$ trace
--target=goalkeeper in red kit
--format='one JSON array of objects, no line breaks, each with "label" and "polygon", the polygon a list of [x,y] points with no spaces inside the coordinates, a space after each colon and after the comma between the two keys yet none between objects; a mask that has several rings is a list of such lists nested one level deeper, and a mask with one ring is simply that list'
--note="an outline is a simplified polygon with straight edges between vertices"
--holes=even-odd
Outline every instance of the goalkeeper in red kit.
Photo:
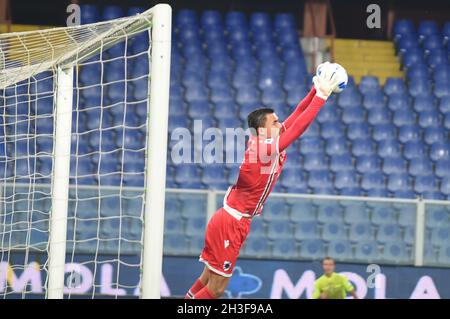
[{"label": "goalkeeper in red kit", "polygon": [[261,214],[264,203],[274,186],[286,160],[286,148],[302,135],[312,122],[326,101],[338,84],[333,74],[322,74],[313,77],[313,88],[299,104],[294,111],[284,122],[280,122],[277,116],[271,108],[265,108],[257,109],[248,115],[248,124],[253,134],[248,142],[244,157],[236,184],[230,187],[224,197],[223,206],[213,216],[206,227],[205,243],[199,260],[205,264],[203,272],[186,294],[186,299],[212,299],[219,298],[224,292],[232,275],[241,247],[250,231],[251,221],[253,217]]}]

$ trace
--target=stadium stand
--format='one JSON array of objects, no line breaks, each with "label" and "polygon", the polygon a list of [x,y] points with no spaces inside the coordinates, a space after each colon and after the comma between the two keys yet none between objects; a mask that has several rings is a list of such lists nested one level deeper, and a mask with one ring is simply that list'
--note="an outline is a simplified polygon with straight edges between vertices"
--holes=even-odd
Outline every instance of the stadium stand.
[{"label": "stadium stand", "polygon": [[[450,69],[449,22],[440,30],[434,22],[423,21],[415,28],[411,21],[399,20],[394,27],[394,47],[407,78],[362,76],[357,86],[351,78],[346,90],[331,99],[304,136],[292,146],[286,168],[276,188],[278,192],[409,198],[450,199]],[[214,11],[179,10],[174,17],[171,76],[169,133],[178,127],[192,128],[195,119],[204,119],[203,127],[245,127],[245,117],[250,110],[259,106],[273,107],[281,118],[291,112],[310,87],[311,76],[307,70],[293,15],[255,12],[248,16],[241,12],[231,11],[224,15]],[[362,203],[275,200],[271,198],[264,209],[263,218],[256,218],[242,256],[266,258],[319,258],[326,252],[341,260],[384,261],[390,263],[410,263],[412,259],[415,217],[415,206],[387,205],[383,207]],[[99,92],[88,86],[100,73],[86,65],[80,71],[80,95],[85,121],[78,120],[78,133],[83,135],[85,144],[73,145],[72,150],[80,154],[87,153],[90,147],[98,148],[99,136],[86,134],[90,127],[99,127],[100,120],[112,122],[123,117],[126,106],[129,126],[124,135],[112,131],[102,140],[102,151],[124,143],[134,150],[123,157],[109,154],[102,159],[101,173],[106,173],[122,163],[130,174],[124,177],[124,185],[143,186],[142,176],[131,173],[143,170],[143,155],[140,151],[145,143],[140,106],[128,104],[108,109],[101,118],[98,113],[89,111],[89,105],[98,105]],[[202,198],[192,199],[179,194],[172,194],[166,205],[165,253],[170,254],[199,254],[205,221],[206,199]],[[169,158],[167,169],[167,188],[223,189],[236,180],[236,165],[175,164]],[[448,244],[450,224],[450,211],[444,207],[427,213],[426,259],[432,261],[448,263],[450,256]],[[129,74],[123,74],[123,60],[105,66],[104,76],[110,81],[127,77],[134,95],[146,94],[146,85],[138,80],[140,66],[138,61],[128,69]],[[77,183],[88,184],[117,185],[121,180],[118,176],[100,175],[98,179],[89,177],[98,158],[91,156],[78,162]],[[94,5],[83,5],[82,23],[90,23],[140,12],[141,8],[130,8],[127,13],[117,6],[105,6],[102,12]],[[136,215],[142,208],[141,198],[134,198],[123,204],[129,214]],[[140,38],[132,42],[130,55],[148,49],[148,39]],[[110,101],[121,101],[121,91],[111,86],[106,97]],[[52,142],[39,137],[36,151],[50,151]],[[49,182],[49,168],[39,162],[37,168],[43,175],[42,183]],[[124,228],[130,238],[141,232],[131,223]],[[44,100],[36,108],[36,112],[51,112]],[[35,126],[44,133],[53,133],[50,124]],[[109,221],[99,228],[107,233],[115,228]],[[29,168],[28,162],[18,166],[16,173]],[[18,145],[15,152],[30,152],[26,147]],[[47,83],[37,89],[45,92],[53,83]],[[98,210],[86,201],[86,212]],[[112,47],[106,54],[112,57],[119,48]],[[115,202],[105,204],[115,208]]]}]

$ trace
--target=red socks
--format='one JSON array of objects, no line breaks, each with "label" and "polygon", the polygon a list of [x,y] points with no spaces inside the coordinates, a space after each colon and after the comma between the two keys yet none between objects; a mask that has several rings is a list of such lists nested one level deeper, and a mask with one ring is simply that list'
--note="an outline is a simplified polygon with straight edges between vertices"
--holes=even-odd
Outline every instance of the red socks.
[{"label": "red socks", "polygon": [[189,290],[185,296],[185,299],[192,299],[196,293],[197,294],[203,287],[204,289],[204,286],[198,278],[193,285]]},{"label": "red socks", "polygon": [[194,295],[194,299],[217,299],[208,289],[206,286],[204,287]]}]

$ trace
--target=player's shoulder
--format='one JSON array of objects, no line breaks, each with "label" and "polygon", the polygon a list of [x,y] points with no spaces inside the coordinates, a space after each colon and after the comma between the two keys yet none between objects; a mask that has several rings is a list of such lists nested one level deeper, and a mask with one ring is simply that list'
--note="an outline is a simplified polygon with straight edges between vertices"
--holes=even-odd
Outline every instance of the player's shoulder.
[{"label": "player's shoulder", "polygon": [[341,281],[346,281],[347,279],[347,277],[341,274],[337,273],[334,274],[335,280],[339,281],[343,282]]},{"label": "player's shoulder", "polygon": [[326,280],[326,276],[324,274],[322,275],[315,280],[315,283],[319,285],[325,281]]}]

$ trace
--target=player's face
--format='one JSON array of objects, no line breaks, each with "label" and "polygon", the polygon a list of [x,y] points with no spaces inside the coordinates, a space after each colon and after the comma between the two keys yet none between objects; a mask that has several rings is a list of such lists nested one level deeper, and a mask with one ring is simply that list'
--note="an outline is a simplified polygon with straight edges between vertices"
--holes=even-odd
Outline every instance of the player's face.
[{"label": "player's face", "polygon": [[272,138],[278,136],[280,132],[282,126],[277,115],[275,113],[271,113],[266,115],[266,121],[265,126],[266,127],[262,128],[264,133],[263,134],[268,138]]},{"label": "player's face", "polygon": [[323,270],[325,274],[331,274],[333,273],[335,269],[335,265],[333,260],[324,260],[322,266],[323,266]]}]

